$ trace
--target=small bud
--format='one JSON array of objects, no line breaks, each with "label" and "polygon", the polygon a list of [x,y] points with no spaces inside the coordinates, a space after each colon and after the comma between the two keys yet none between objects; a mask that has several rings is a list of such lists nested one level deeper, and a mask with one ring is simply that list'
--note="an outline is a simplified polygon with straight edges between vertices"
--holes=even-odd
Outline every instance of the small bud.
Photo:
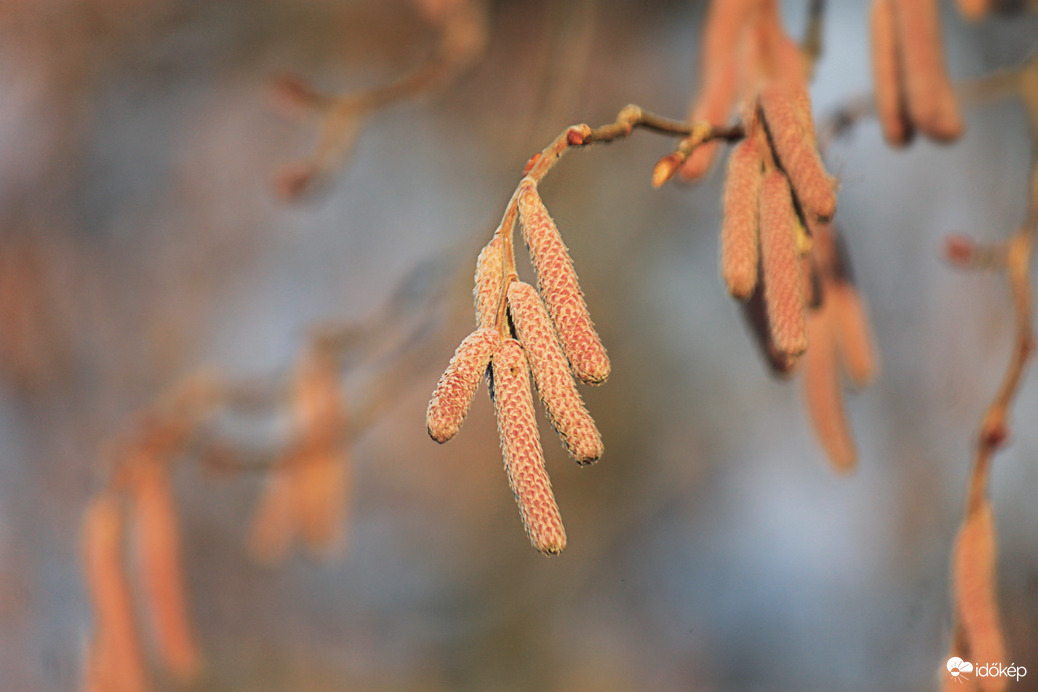
[{"label": "small bud", "polygon": [[976,260],[977,252],[977,247],[975,242],[967,236],[957,234],[948,236],[945,240],[945,256],[949,262],[961,266],[970,266]]},{"label": "small bud", "polygon": [[652,187],[658,188],[671,179],[682,163],[682,159],[680,155],[676,153],[671,153],[661,158],[654,167],[652,174]]}]

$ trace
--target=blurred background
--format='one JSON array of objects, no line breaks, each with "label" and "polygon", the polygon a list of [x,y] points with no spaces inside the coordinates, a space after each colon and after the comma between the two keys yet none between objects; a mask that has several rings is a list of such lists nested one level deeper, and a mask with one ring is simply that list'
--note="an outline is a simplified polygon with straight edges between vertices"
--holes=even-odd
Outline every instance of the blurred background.
[{"label": "blurred background", "polygon": [[[1010,101],[970,107],[966,137],[950,148],[919,141],[902,153],[887,149],[874,122],[866,120],[826,155],[842,182],[839,217],[871,315],[883,369],[874,386],[847,401],[861,456],[857,474],[838,478],[813,440],[796,383],[771,380],[717,274],[721,172],[696,186],[649,187],[651,167],[672,143],[647,133],[568,156],[541,187],[571,252],[613,366],[608,384],[583,391],[607,449],[597,466],[577,468],[544,424],[541,437],[570,542],[565,554],[549,560],[530,548],[505,479],[491,404],[482,390],[458,438],[440,447],[423,429],[427,399],[455,346],[471,329],[471,275],[476,255],[494,230],[526,159],[572,122],[609,123],[626,103],[682,118],[695,90],[704,2],[494,2],[489,9],[490,39],[483,57],[446,88],[380,110],[360,132],[348,163],[318,194],[289,205],[273,192],[279,169],[313,150],[316,127],[272,108],[268,84],[273,74],[295,71],[330,93],[389,83],[423,61],[436,36],[410,2],[362,0],[13,0],[0,4],[0,689],[77,690],[92,618],[79,563],[79,522],[86,501],[107,482],[105,451],[162,392],[198,367],[250,382],[282,379],[317,324],[363,325],[362,338],[395,344],[350,367],[345,382],[348,401],[387,401],[355,431],[347,545],[327,561],[296,553],[272,568],[251,561],[244,545],[263,474],[212,474],[187,457],[175,474],[192,611],[209,666],[198,690],[934,690],[951,634],[947,563],[961,513],[974,430],[1001,377],[1013,336],[1008,292],[1000,275],[955,270],[940,259],[943,236],[958,230],[989,241],[1007,236],[1025,215],[1030,148],[1023,111]],[[1011,690],[1038,689],[1038,427],[1038,387],[1031,377],[1016,402],[1011,444],[996,458],[991,490],[999,532],[1000,593],[1012,661],[1033,671]],[[865,2],[832,2],[813,94],[819,117],[870,89]],[[1035,48],[1038,20],[1021,16],[968,25],[948,5],[942,18],[952,77],[970,78],[1017,65]],[[782,4],[789,32],[801,35],[807,3]]]}]

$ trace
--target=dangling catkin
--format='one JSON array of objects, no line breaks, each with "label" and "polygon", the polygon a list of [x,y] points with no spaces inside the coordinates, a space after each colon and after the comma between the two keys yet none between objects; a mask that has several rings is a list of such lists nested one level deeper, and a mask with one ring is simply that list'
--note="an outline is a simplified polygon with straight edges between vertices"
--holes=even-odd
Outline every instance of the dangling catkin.
[{"label": "dangling catkin", "polygon": [[963,124],[945,67],[941,38],[937,0],[893,0],[905,81],[905,95],[909,113],[915,125],[929,136],[940,141],[951,141],[960,136],[963,130]]},{"label": "dangling catkin", "polygon": [[524,282],[514,281],[508,289],[508,304],[519,340],[524,349],[530,364],[535,384],[549,420],[571,456],[580,464],[589,464],[597,460],[604,453],[601,437],[579,394],[544,305],[534,287]]},{"label": "dangling catkin", "polygon": [[958,0],[958,6],[961,13],[970,21],[976,21],[980,19],[990,11],[993,0]]},{"label": "dangling catkin", "polygon": [[[728,0],[711,3],[704,28],[701,54],[700,89],[689,115],[690,122],[706,121],[713,125],[726,125],[735,104],[739,82],[738,76],[740,67],[737,45],[757,0]],[[695,148],[681,168],[681,177],[686,180],[696,180],[708,172],[719,149],[717,142],[708,142]]]},{"label": "dangling catkin", "polygon": [[823,220],[831,219],[836,209],[836,180],[826,172],[816,149],[806,138],[796,105],[789,90],[780,83],[772,83],[761,91],[761,108],[771,143],[782,169],[788,177],[796,197],[805,213]]},{"label": "dangling catkin", "polygon": [[149,688],[129,587],[124,570],[123,554],[124,518],[117,497],[106,494],[93,499],[86,509],[83,520],[82,543],[82,556],[88,588],[95,616],[95,636],[86,687],[107,692],[143,692]]},{"label": "dangling catkin", "polygon": [[759,255],[759,193],[763,176],[761,151],[755,138],[747,137],[734,148],[729,159],[723,199],[723,217],[721,239],[721,273],[731,295],[742,300],[746,299],[753,293],[757,279]]},{"label": "dangling catkin", "polygon": [[162,460],[141,458],[135,468],[131,490],[135,551],[139,566],[145,598],[160,656],[168,669],[181,681],[191,681],[201,670],[201,655],[193,633],[189,615],[190,604],[184,581],[181,553],[181,538],[168,468]]},{"label": "dangling catkin", "polygon": [[[978,507],[968,513],[955,544],[953,562],[953,591],[959,619],[971,660],[992,664],[1005,662],[1005,646],[998,608],[996,569],[997,557],[996,534],[992,509],[989,501],[985,499]],[[1005,678],[992,676],[980,678],[980,688],[986,692],[1005,689]]]},{"label": "dangling catkin", "polygon": [[835,470],[842,473],[848,473],[854,470],[857,460],[854,442],[849,429],[841,392],[831,302],[827,292],[824,303],[808,315],[807,324],[809,347],[804,356],[804,384],[805,400],[815,432]]},{"label": "dangling catkin", "polygon": [[500,344],[500,336],[496,329],[478,329],[465,338],[459,346],[436,386],[427,411],[427,428],[431,437],[441,444],[452,438],[458,431],[467,414],[481,377],[485,372],[493,354]]},{"label": "dangling catkin", "polygon": [[801,265],[796,239],[796,215],[792,205],[789,186],[781,171],[773,170],[766,174],[763,180],[760,198],[760,239],[765,301],[774,345],[780,352],[796,357],[807,348],[807,340]]},{"label": "dangling catkin", "polygon": [[490,329],[495,328],[498,316],[498,308],[500,304],[504,279],[502,261],[502,254],[504,242],[502,237],[496,236],[485,246],[478,257],[475,276],[475,283],[473,291],[477,323],[477,328]]},{"label": "dangling catkin", "polygon": [[771,374],[776,377],[786,379],[792,375],[797,362],[797,358],[781,352],[776,348],[773,340],[765,303],[763,278],[759,276],[756,288],[748,300],[742,303],[743,313],[761,353],[765,360]]},{"label": "dangling catkin", "polygon": [[323,555],[336,548],[341,544],[347,509],[350,470],[348,446],[340,444],[321,447],[313,450],[300,459],[297,468],[293,469],[295,494],[294,512],[299,531],[311,552],[316,555]]},{"label": "dangling catkin", "polygon": [[537,274],[539,291],[545,302],[573,372],[578,379],[587,384],[601,384],[607,379],[610,371],[610,362],[590,319],[585,301],[568,251],[533,182],[528,180],[522,183],[518,199],[521,227]]},{"label": "dangling catkin", "polygon": [[248,541],[248,549],[251,557],[259,563],[269,565],[281,561],[287,554],[297,530],[294,514],[295,498],[295,481],[292,470],[288,468],[277,468],[269,477],[251,524]]},{"label": "dangling catkin", "polygon": [[538,551],[549,555],[560,553],[566,546],[566,535],[546,471],[534,411],[527,364],[522,348],[517,340],[509,339],[502,343],[492,361],[494,401],[505,466],[510,486],[516,499],[523,522],[531,542]]},{"label": "dangling catkin", "polygon": [[874,0],[870,13],[870,34],[874,95],[877,116],[885,139],[891,146],[902,147],[912,139],[913,130],[906,113],[904,75],[901,64],[899,41],[894,12],[893,0]]},{"label": "dangling catkin", "polygon": [[832,306],[836,343],[844,371],[855,387],[863,388],[872,382],[877,371],[877,360],[869,327],[865,304],[855,287],[848,282],[833,282],[827,289],[826,298]]}]

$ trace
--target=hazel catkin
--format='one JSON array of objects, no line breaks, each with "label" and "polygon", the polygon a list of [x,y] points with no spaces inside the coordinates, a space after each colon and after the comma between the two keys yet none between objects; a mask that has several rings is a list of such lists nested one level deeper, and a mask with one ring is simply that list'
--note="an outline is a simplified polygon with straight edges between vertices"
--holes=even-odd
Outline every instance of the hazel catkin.
[{"label": "hazel catkin", "polygon": [[734,148],[729,159],[723,198],[723,217],[721,239],[721,273],[731,295],[741,300],[749,298],[756,286],[759,256],[759,205],[758,200],[763,174],[761,153],[755,138],[747,137]]},{"label": "hazel catkin", "polygon": [[870,12],[870,33],[874,99],[878,120],[886,142],[895,147],[905,146],[912,138],[913,128],[906,112],[904,75],[901,64],[900,47],[893,4],[893,0],[874,0]]},{"label": "hazel catkin", "polygon": [[132,517],[135,525],[134,538],[146,603],[152,623],[158,650],[168,669],[179,679],[185,681],[194,679],[201,670],[201,654],[195,638],[189,616],[189,603],[183,574],[180,533],[168,467],[160,460],[142,458],[135,467],[132,489]]},{"label": "hazel catkin", "polygon": [[527,362],[521,345],[513,338],[502,342],[492,361],[493,395],[506,473],[530,541],[542,553],[551,555],[560,553],[566,547],[566,535],[545,467],[542,449],[534,413]]},{"label": "hazel catkin", "polygon": [[554,222],[548,213],[533,181],[525,180],[520,185],[518,204],[523,237],[528,247],[537,275],[539,291],[546,305],[574,375],[585,384],[601,384],[607,379],[610,371],[610,362],[589,315],[571,258]]},{"label": "hazel catkin", "polygon": [[[996,569],[997,553],[994,519],[990,502],[986,499],[967,514],[956,541],[953,556],[952,576],[955,605],[971,659],[988,663],[1002,663],[1005,659],[1005,645],[998,611]],[[980,688],[986,692],[1004,689],[1004,679],[997,677],[980,678]]]},{"label": "hazel catkin", "polygon": [[797,106],[790,91],[781,83],[776,82],[768,85],[762,89],[760,99],[761,109],[767,129],[768,136],[778,161],[789,180],[793,191],[805,214],[824,220],[832,219],[836,209],[836,180],[827,173],[815,147],[805,134]]},{"label": "hazel catkin", "polygon": [[502,254],[504,242],[502,237],[495,235],[481,251],[477,261],[473,293],[478,328],[495,328],[498,315],[498,308],[502,299],[502,292],[504,280],[504,274],[502,264]]},{"label": "hazel catkin", "polygon": [[436,386],[427,411],[427,428],[431,437],[441,444],[452,438],[458,431],[467,414],[480,380],[486,370],[492,356],[500,343],[500,335],[495,329],[477,329],[462,341]]},{"label": "hazel catkin", "polygon": [[763,179],[760,197],[760,222],[761,260],[764,288],[764,295],[773,342],[778,351],[793,357],[800,355],[807,347],[805,309],[801,263],[797,243],[797,222],[788,183],[781,171],[774,170],[767,173]]},{"label": "hazel catkin", "polygon": [[589,464],[597,460],[604,451],[601,437],[578,392],[544,305],[533,286],[516,280],[508,288],[508,304],[519,340],[524,349],[530,364],[535,384],[549,420],[569,453],[580,464]]}]

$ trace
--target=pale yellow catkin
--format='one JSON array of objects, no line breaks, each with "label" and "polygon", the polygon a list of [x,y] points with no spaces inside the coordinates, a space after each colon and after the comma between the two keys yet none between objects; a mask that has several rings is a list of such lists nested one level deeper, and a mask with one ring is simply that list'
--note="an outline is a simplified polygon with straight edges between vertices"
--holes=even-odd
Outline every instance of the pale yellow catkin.
[{"label": "pale yellow catkin", "polygon": [[742,300],[749,298],[756,286],[759,257],[759,194],[763,175],[761,151],[754,137],[747,137],[734,148],[729,158],[723,198],[723,215],[721,239],[721,273],[731,295]]},{"label": "pale yellow catkin", "polygon": [[906,101],[909,113],[915,126],[932,138],[941,141],[950,141],[960,137],[964,127],[945,67],[937,0],[893,0],[904,72]]},{"label": "pale yellow catkin", "polygon": [[549,420],[569,453],[580,464],[589,464],[599,459],[604,451],[601,436],[578,391],[544,304],[533,286],[521,281],[514,281],[508,289],[508,304],[518,337],[529,361],[535,384]]},{"label": "pale yellow catkin", "polygon": [[798,108],[789,89],[782,82],[775,82],[762,89],[760,101],[762,113],[767,126],[767,132],[777,159],[792,186],[793,191],[805,214],[824,220],[832,219],[836,209],[836,180],[826,172],[816,148],[805,135]]},{"label": "pale yellow catkin", "polygon": [[192,681],[201,671],[202,659],[190,619],[190,604],[183,573],[181,540],[168,466],[161,460],[141,458],[135,468],[131,491],[135,550],[147,608],[160,656],[167,669],[180,681]]},{"label": "pale yellow catkin", "polygon": [[904,77],[901,64],[899,40],[895,19],[893,0],[873,0],[870,12],[870,34],[874,97],[877,116],[885,139],[891,146],[902,147],[912,139],[913,130],[906,112]]},{"label": "pale yellow catkin", "polygon": [[473,294],[476,314],[477,328],[495,328],[498,317],[498,310],[502,297],[504,275],[502,261],[502,256],[504,241],[502,237],[496,235],[480,252],[477,262]]},{"label": "pale yellow catkin", "polygon": [[458,431],[466,416],[481,378],[485,373],[492,355],[500,345],[500,336],[496,329],[477,329],[462,341],[435,388],[427,410],[427,428],[431,437],[441,444],[452,438]]},{"label": "pale yellow catkin", "polygon": [[761,260],[764,285],[764,294],[773,342],[778,351],[793,357],[799,356],[807,347],[805,305],[801,264],[797,243],[796,213],[793,206],[788,183],[781,171],[774,170],[767,173],[763,179],[760,197],[760,220]]},{"label": "pale yellow catkin", "polygon": [[856,467],[857,453],[847,420],[841,391],[833,319],[833,309],[827,292],[825,300],[818,309],[810,311],[807,321],[809,347],[804,356],[804,378],[803,383],[805,400],[815,433],[834,469],[842,473],[849,473]]},{"label": "pale yellow catkin", "polygon": [[[998,609],[996,569],[997,558],[996,535],[992,509],[989,501],[984,499],[978,507],[968,513],[961,528],[955,544],[952,571],[953,590],[956,610],[971,660],[991,664],[1005,663],[1005,642]],[[986,692],[994,692],[1005,689],[1005,678],[1000,676],[980,678],[980,689]]]},{"label": "pale yellow catkin", "polygon": [[129,586],[125,572],[123,550],[125,519],[117,497],[106,493],[91,500],[84,514],[82,533],[82,557],[89,595],[94,612],[95,630],[86,684],[87,688],[107,692],[144,692],[150,688]]},{"label": "pale yellow catkin", "polygon": [[539,288],[574,374],[581,381],[588,384],[602,384],[610,374],[610,361],[590,318],[570,255],[533,182],[527,179],[521,185],[518,202],[522,231],[536,271]]},{"label": "pale yellow catkin", "polygon": [[566,547],[566,535],[558,508],[544,464],[543,452],[534,413],[527,362],[522,348],[518,341],[509,338],[501,344],[492,361],[494,402],[506,472],[530,541],[537,550],[548,555],[559,554]]}]

